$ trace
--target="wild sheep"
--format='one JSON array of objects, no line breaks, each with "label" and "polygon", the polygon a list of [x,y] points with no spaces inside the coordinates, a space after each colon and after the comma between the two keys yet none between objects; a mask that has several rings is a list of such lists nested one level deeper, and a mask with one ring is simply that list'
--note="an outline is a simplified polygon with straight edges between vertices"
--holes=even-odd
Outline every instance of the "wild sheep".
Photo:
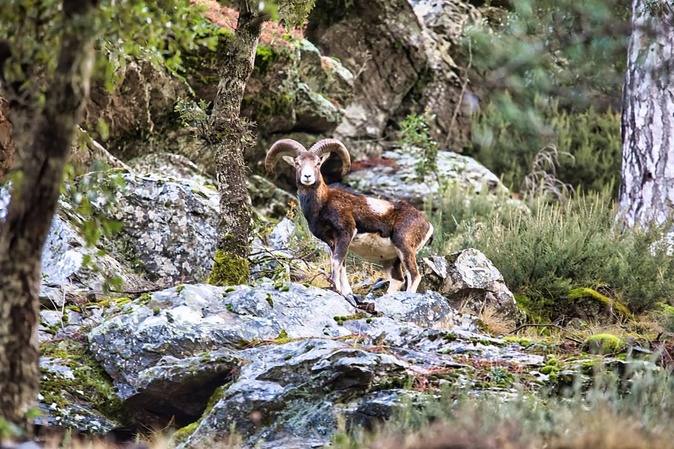
[{"label": "wild sheep", "polygon": [[271,173],[280,158],[296,168],[296,180],[301,209],[313,234],[331,248],[331,278],[335,291],[345,296],[353,294],[346,275],[345,260],[347,249],[368,261],[381,263],[389,279],[388,293],[398,291],[402,285],[406,273],[407,292],[416,292],[421,279],[415,255],[433,235],[433,227],[419,210],[404,201],[391,202],[355,194],[339,188],[331,188],[325,183],[320,171],[321,166],[333,152],[342,159],[342,176],[350,170],[351,163],[347,149],[339,140],[325,139],[316,143],[308,150],[300,143],[291,139],[282,139],[273,144],[265,157],[265,169]]}]

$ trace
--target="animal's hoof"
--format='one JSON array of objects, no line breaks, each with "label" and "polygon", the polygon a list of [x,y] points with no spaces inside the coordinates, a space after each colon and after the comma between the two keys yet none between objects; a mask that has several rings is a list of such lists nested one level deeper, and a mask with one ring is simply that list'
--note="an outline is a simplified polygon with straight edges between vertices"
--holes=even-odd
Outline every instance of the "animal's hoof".
[{"label": "animal's hoof", "polygon": [[364,302],[360,304],[359,303],[358,308],[365,311],[366,312],[371,314],[375,314],[376,313],[375,304],[374,302]]},{"label": "animal's hoof", "polygon": [[372,292],[383,289],[385,287],[389,284],[389,280],[380,278],[373,284],[370,290],[370,292]]},{"label": "animal's hoof", "polygon": [[358,308],[360,305],[364,303],[364,299],[361,295],[355,294],[352,293],[344,296],[347,301],[353,306]]}]

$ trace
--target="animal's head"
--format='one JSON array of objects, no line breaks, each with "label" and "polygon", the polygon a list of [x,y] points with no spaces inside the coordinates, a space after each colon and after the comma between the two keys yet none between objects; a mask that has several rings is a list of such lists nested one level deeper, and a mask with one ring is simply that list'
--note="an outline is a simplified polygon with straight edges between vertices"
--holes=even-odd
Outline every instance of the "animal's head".
[{"label": "animal's head", "polygon": [[334,153],[338,155],[342,161],[342,175],[345,175],[350,169],[351,164],[349,155],[347,149],[340,141],[333,139],[326,139],[316,142],[308,151],[303,145],[296,141],[291,139],[282,139],[273,144],[269,150],[265,159],[265,167],[268,172],[273,172],[275,165],[281,159],[294,167],[296,171],[296,181],[298,186],[303,185],[308,186],[321,184],[323,180],[320,170],[321,165],[330,157],[330,153]]}]

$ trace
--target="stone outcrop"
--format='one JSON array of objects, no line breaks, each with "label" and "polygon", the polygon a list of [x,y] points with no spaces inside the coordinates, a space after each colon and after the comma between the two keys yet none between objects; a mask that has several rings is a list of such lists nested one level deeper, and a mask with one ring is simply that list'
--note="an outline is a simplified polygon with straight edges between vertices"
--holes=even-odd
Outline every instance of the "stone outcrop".
[{"label": "stone outcrop", "polygon": [[344,178],[344,183],[358,192],[390,200],[404,200],[422,209],[426,200],[432,198],[439,202],[440,180],[445,184],[456,184],[469,198],[474,195],[509,196],[509,192],[497,176],[472,158],[452,152],[442,151],[437,154],[437,173],[431,173],[422,178],[417,175],[416,168],[418,150],[412,147],[405,147],[383,153],[381,157],[370,162],[366,160],[358,164],[364,169],[355,169]]},{"label": "stone outcrop", "polygon": [[463,307],[477,314],[488,308],[495,309],[500,316],[514,320],[519,319],[519,313],[514,296],[506,286],[502,275],[485,255],[477,249],[471,248],[443,257],[433,256],[423,259],[421,266],[423,279],[419,289],[436,291],[446,297],[455,308]]},{"label": "stone outcrop", "polygon": [[354,75],[354,98],[345,106],[344,117],[334,134],[358,148],[355,158],[380,155],[382,148],[376,143],[395,130],[391,122],[401,121],[409,113],[421,113],[426,110],[436,116],[435,122],[430,124],[434,136],[441,144],[441,148],[461,148],[467,137],[467,118],[472,110],[463,103],[470,100],[463,87],[467,83],[461,61],[466,59],[459,45],[464,22],[479,18],[479,12],[468,3],[458,2],[359,0],[351,2],[345,7],[339,2],[320,0],[310,15],[307,36],[324,52],[339,59]]},{"label": "stone outcrop", "polygon": [[[266,282],[255,286],[217,287],[200,284],[181,286],[153,293],[118,308],[88,333],[89,346],[94,356],[111,376],[119,396],[127,407],[143,417],[143,422],[164,425],[173,420],[179,425],[197,423],[183,447],[197,447],[207,441],[224,437],[233,425],[249,444],[276,441],[279,448],[289,436],[326,444],[343,417],[355,422],[367,416],[373,422],[384,419],[409,393],[400,388],[432,372],[443,371],[470,383],[473,368],[462,359],[468,353],[477,359],[503,357],[522,366],[537,366],[543,357],[522,353],[504,341],[476,333],[475,317],[458,313],[439,293],[414,294],[401,292],[376,299],[378,314],[370,315],[356,309],[340,296],[330,291],[291,283],[274,284]],[[380,411],[367,404],[370,399],[382,402]]]}]

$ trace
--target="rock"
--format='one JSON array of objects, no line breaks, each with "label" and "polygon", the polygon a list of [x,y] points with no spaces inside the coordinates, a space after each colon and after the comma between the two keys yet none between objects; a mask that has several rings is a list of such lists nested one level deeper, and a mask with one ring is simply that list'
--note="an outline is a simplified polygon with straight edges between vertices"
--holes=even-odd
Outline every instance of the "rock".
[{"label": "rock", "polygon": [[159,285],[168,285],[186,281],[199,281],[207,278],[212,265],[212,257],[215,251],[219,205],[219,194],[213,186],[204,185],[189,179],[173,179],[160,175],[141,176],[130,173],[121,174],[124,186],[115,192],[115,201],[107,204],[96,204],[96,211],[111,220],[122,222],[122,229],[111,242],[115,252],[137,271]]},{"label": "rock", "polygon": [[446,299],[441,295],[432,291],[421,294],[402,292],[397,292],[385,295],[376,299],[376,312],[399,322],[412,323],[422,328],[449,329],[453,328],[455,324],[454,319],[456,311],[451,309]]},{"label": "rock", "polygon": [[[288,343],[274,347],[247,349],[246,358],[252,361],[243,366],[240,377],[227,390],[224,396],[201,422],[183,447],[195,447],[214,438],[219,438],[233,426],[252,444],[258,441],[273,441],[292,436],[326,443],[336,427],[339,414],[343,409],[342,403],[355,393],[376,390],[389,383],[404,383],[407,363],[387,354],[379,354],[351,347],[348,343],[319,339],[308,339]],[[275,422],[274,426],[263,426],[264,422]],[[263,425],[262,431],[258,432],[259,425]]]},{"label": "rock", "polygon": [[177,427],[187,425],[197,420],[204,411],[208,400],[217,388],[228,383],[238,374],[242,360],[236,357],[231,350],[224,348],[219,350],[190,357],[180,358],[165,355],[153,366],[139,373],[137,381],[137,393],[126,398],[125,405],[136,412],[136,419],[148,426],[165,426],[168,421]]},{"label": "rock", "polygon": [[[159,173],[168,180],[179,181],[186,180],[191,185],[212,188],[216,187],[217,183],[213,176],[207,173],[185,156],[177,154],[163,153],[151,153],[135,158],[129,162],[130,169],[140,176]],[[255,211],[258,217],[264,220],[271,218],[279,219],[285,216],[293,203],[298,204],[296,197],[279,188],[266,178],[256,175],[249,175],[247,179],[247,188]]]},{"label": "rock", "polygon": [[[140,135],[165,126],[166,121],[174,120],[174,104],[177,98],[187,96],[189,88],[182,80],[170,74],[166,68],[160,68],[148,59],[135,59],[129,61],[115,72],[119,80],[112,93],[101,83],[91,87],[91,100],[87,102],[85,117],[86,127],[89,132],[96,130],[99,120],[105,120],[109,133],[109,152],[123,160],[128,160],[147,152],[147,142],[136,141],[132,136]],[[98,133],[91,133],[96,138]]]},{"label": "rock", "polygon": [[357,0],[336,8],[329,1],[319,1],[309,17],[307,35],[323,52],[339,59],[354,76],[353,99],[345,105],[343,119],[335,131],[335,137],[345,140],[355,159],[377,156],[381,153],[380,141],[383,136],[396,134],[395,125],[409,113],[421,113],[425,110],[437,116],[435,122],[430,124],[433,135],[443,148],[461,148],[467,139],[471,109],[465,107],[464,103],[477,97],[468,89],[461,89],[466,80],[463,70],[466,59],[460,45],[464,23],[469,20],[478,20],[480,15],[476,8],[468,3],[401,0]]},{"label": "rock", "polygon": [[257,145],[246,152],[245,157],[253,166],[260,167],[271,140],[287,137],[296,130],[312,135],[312,141],[322,136],[330,136],[342,120],[343,106],[351,99],[353,77],[337,59],[324,57],[311,42],[301,39],[289,41],[281,40],[282,44],[271,46],[258,46],[258,64],[248,82],[241,109],[242,115],[256,122],[261,135]]},{"label": "rock", "polygon": [[[429,175],[424,179],[418,179],[415,168],[417,161],[411,149],[398,149],[386,152],[381,156],[385,162],[377,165],[367,165],[367,169],[350,172],[344,179],[345,184],[362,194],[375,196],[390,200],[404,200],[420,208],[424,207],[424,202],[430,198],[435,199],[434,208],[439,206],[439,185],[437,179],[434,175]],[[440,151],[437,156],[438,177],[448,184],[456,183],[464,191],[468,197],[478,194],[484,195],[489,194],[505,196],[509,196],[508,190],[496,175],[470,157],[451,152]]]},{"label": "rock", "polygon": [[300,83],[296,86],[295,101],[295,105],[297,121],[302,124],[302,128],[316,133],[326,133],[332,131],[340,121],[341,117],[341,112],[339,108],[326,98],[320,94],[313,92],[306,83]]},{"label": "rock", "polygon": [[[36,420],[36,424],[43,426],[73,428],[85,433],[104,434],[122,424],[111,416],[107,416],[98,408],[105,399],[96,389],[97,381],[104,384],[105,380],[96,380],[100,374],[92,370],[90,366],[82,365],[80,360],[70,360],[42,356],[40,360],[41,385],[38,405],[42,415]],[[108,409],[114,407],[108,402]],[[83,380],[86,375],[86,381]]]},{"label": "rock", "polygon": [[397,293],[376,298],[377,316],[371,316],[350,306],[342,297],[330,291],[294,284],[276,285],[265,283],[258,286],[218,287],[200,284],[186,285],[149,294],[108,313],[88,334],[90,350],[112,378],[119,398],[145,423],[164,426],[172,419],[181,426],[195,420],[183,447],[196,447],[213,438],[222,439],[234,425],[250,447],[264,442],[271,447],[310,447],[297,441],[327,444],[344,416],[351,425],[373,424],[388,417],[412,393],[399,389],[416,379],[444,373],[454,381],[472,385],[474,368],[464,361],[468,356],[476,360],[505,360],[509,363],[535,366],[542,363],[542,357],[522,353],[516,345],[476,333],[476,317],[456,312],[439,293]]},{"label": "rock", "polygon": [[203,186],[216,186],[214,178],[205,172],[196,164],[184,155],[163,152],[161,153],[152,153],[144,154],[129,161],[128,165],[133,173],[142,176],[150,176],[153,174],[160,174],[168,180],[183,180],[188,181],[192,184]]},{"label": "rock", "polygon": [[[333,315],[353,315],[356,311],[341,296],[329,291],[289,284],[286,291],[280,291],[269,284],[254,289],[247,286],[225,288],[206,285],[187,285],[154,293],[148,297],[128,303],[115,317],[110,317],[89,332],[90,349],[114,380],[121,398],[126,400],[138,393],[147,380],[141,381],[144,371],[156,368],[163,357],[187,358],[223,348],[238,349],[257,341],[274,340],[285,331],[290,338],[317,336],[337,337],[349,333],[335,322]],[[315,303],[309,306],[308,298],[313,298]]]},{"label": "rock", "polygon": [[[74,211],[74,207],[62,197],[59,203],[59,208],[53,219],[51,227],[42,251],[42,281],[40,287],[40,297],[43,304],[54,309],[62,308],[66,302],[70,302],[75,298],[82,298],[92,292],[101,293],[113,278],[119,278],[127,289],[141,289],[150,287],[151,283],[122,263],[107,253],[101,253],[97,247],[88,246],[81,230],[82,224],[86,219]],[[0,187],[0,221],[4,220],[10,198],[8,186]]]},{"label": "rock", "polygon": [[252,204],[259,216],[265,219],[280,219],[285,217],[289,212],[293,204],[299,204],[297,197],[279,188],[273,183],[267,179],[257,175],[252,175],[247,177],[248,189]]},{"label": "rock", "polygon": [[78,127],[76,136],[71,145],[68,162],[72,164],[77,175],[84,174],[91,171],[97,171],[103,169],[112,169],[114,168],[122,170],[129,171],[129,166],[118,158],[114,156],[102,145],[90,136],[82,129]]},{"label": "rock", "polygon": [[479,314],[486,307],[492,307],[501,315],[510,319],[516,319],[519,313],[514,296],[506,286],[502,275],[486,257],[483,253],[476,249],[471,248],[443,257],[435,256],[424,258],[420,268],[423,274],[420,290],[431,290],[436,291],[445,296],[454,307],[465,306]]},{"label": "rock", "polygon": [[354,77],[352,73],[342,65],[338,59],[321,54],[320,50],[311,42],[305,39],[300,39],[295,42],[295,47],[299,52],[298,71],[299,79],[309,87],[313,92],[320,92],[332,99],[337,106],[343,106],[349,102],[353,95],[353,89]]}]

